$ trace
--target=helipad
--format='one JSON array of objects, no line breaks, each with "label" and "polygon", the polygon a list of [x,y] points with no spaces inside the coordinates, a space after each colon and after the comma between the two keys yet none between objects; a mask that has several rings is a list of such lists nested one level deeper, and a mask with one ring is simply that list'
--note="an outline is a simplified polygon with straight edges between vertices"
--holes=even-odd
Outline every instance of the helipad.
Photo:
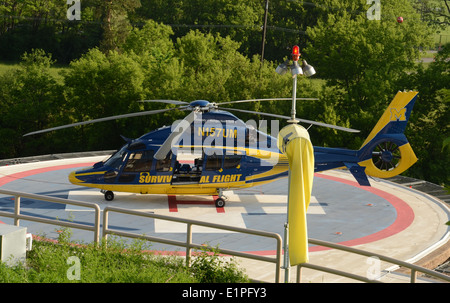
[{"label": "helipad", "polygon": [[[371,180],[372,187],[360,187],[347,172],[338,170],[315,175],[311,204],[308,209],[308,236],[312,238],[353,246],[403,260],[414,260],[448,239],[449,227],[445,224],[449,219],[449,209],[442,203],[433,197],[387,181]],[[99,190],[74,186],[67,179],[68,174],[78,167],[87,166],[104,158],[103,156],[49,161],[0,167],[0,189],[40,194],[96,203],[102,208],[112,206],[239,227],[275,232],[282,236],[286,219],[287,194],[287,178],[266,185],[243,190],[227,191],[228,200],[225,208],[215,208],[212,196],[188,196],[142,195],[118,193],[113,201],[107,203]],[[195,226],[193,230],[193,241],[229,249],[267,255],[275,254],[274,240]],[[109,225],[115,229],[184,241],[186,229],[183,224],[119,214],[110,214]],[[91,211],[80,207],[22,199],[22,214],[31,213],[42,217],[86,223],[93,222]],[[363,276],[369,265],[359,258],[359,265],[354,264],[356,258],[349,256],[344,258],[338,253],[321,247],[310,246],[310,262],[330,262],[338,267],[359,266]],[[245,262],[248,274],[255,279],[272,281],[273,265]],[[21,226],[26,226],[31,233],[52,238],[58,237],[57,227],[21,220]],[[72,241],[92,242],[92,232],[73,230]],[[10,196],[0,195],[0,211],[14,211],[14,202]],[[330,282],[336,280],[319,272],[307,274],[307,280],[314,282]],[[151,248],[160,251],[183,251],[183,248],[154,243]],[[13,225],[13,219],[0,216],[0,222]]]}]

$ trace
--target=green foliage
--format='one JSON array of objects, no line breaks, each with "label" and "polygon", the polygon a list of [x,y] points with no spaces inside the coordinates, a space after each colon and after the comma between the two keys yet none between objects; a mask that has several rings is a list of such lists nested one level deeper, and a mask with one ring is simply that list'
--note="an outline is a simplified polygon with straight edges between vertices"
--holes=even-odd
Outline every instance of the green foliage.
[{"label": "green foliage", "polygon": [[241,47],[240,51],[248,55],[260,51],[261,41],[261,34],[260,27],[263,14],[263,7],[261,1],[257,0],[244,1],[234,0],[202,0],[180,1],[165,1],[141,0],[141,7],[135,11],[132,18],[139,20],[141,17],[145,20],[152,19],[158,22],[171,25],[175,31],[175,38],[179,38],[185,36],[190,30],[199,29],[204,33],[219,34],[224,37],[228,36],[232,39],[241,43]]},{"label": "green foliage", "polygon": [[237,266],[236,262],[232,259],[227,261],[225,257],[221,257],[216,248],[213,253],[203,250],[195,256],[191,266],[191,270],[199,283],[237,283],[248,282],[248,278],[246,276]]},{"label": "green foliage", "polygon": [[159,24],[152,20],[147,20],[142,28],[133,28],[124,44],[122,48],[127,52],[131,51],[138,55],[150,54],[156,58],[163,56],[166,58],[173,56],[173,45],[170,38],[173,33],[172,27],[163,24]]},{"label": "green foliage", "polygon": [[50,67],[53,62],[50,54],[46,54],[41,50],[33,50],[32,52],[23,54],[21,65],[17,68],[9,71],[0,76],[0,89],[1,93],[0,98],[0,126],[2,137],[5,140],[0,148],[0,153],[12,156],[22,150],[27,149],[28,144],[36,145],[35,152],[48,152],[49,150],[44,147],[41,140],[37,139],[26,140],[22,138],[22,135],[31,129],[35,129],[44,127],[54,121],[58,103],[57,96],[60,91],[60,87],[54,77],[50,72]]},{"label": "green foliage", "polygon": [[34,49],[43,49],[47,52],[54,54],[54,58],[61,63],[68,63],[98,43],[101,32],[101,25],[97,22],[93,22],[93,9],[96,7],[95,0],[82,0],[82,10],[83,22],[68,22],[66,14],[68,6],[66,1],[53,0],[47,1],[35,1],[7,0],[0,3],[0,57],[4,60],[18,60],[24,52],[28,52]]},{"label": "green foliage", "polygon": [[439,30],[445,30],[450,24],[450,7],[448,1],[430,0],[423,0],[419,1],[417,0],[412,2],[417,10],[421,12],[422,19],[430,25]]},{"label": "green foliage", "polygon": [[[340,9],[319,19],[316,26],[308,28],[307,33],[310,39],[308,47],[304,50],[308,59],[316,65],[317,76],[327,80],[327,85],[346,90],[346,98],[341,100],[341,105],[350,115],[346,118],[350,119],[352,126],[367,133],[379,117],[372,113],[380,113],[386,106],[397,91],[404,88],[397,85],[397,80],[413,68],[419,56],[418,48],[431,46],[431,33],[424,23],[418,22],[418,15],[411,6],[409,1],[383,1],[381,6],[382,12],[381,20],[368,20],[364,8],[365,1],[350,0],[342,2],[332,1],[328,4]],[[405,21],[400,24],[396,22],[396,16],[404,16]]]},{"label": "green foliage", "polygon": [[[289,74],[280,77],[273,70],[287,56],[292,45],[299,44],[303,55],[318,71],[313,79],[299,79],[297,97],[318,97],[320,101],[302,101],[297,103],[297,117],[361,129],[360,136],[317,127],[308,129],[315,145],[358,148],[398,90],[418,89],[419,96],[406,134],[420,160],[406,174],[439,183],[448,183],[448,149],[442,149],[442,143],[448,136],[448,45],[427,68],[417,64],[421,49],[431,45],[433,28],[427,27],[409,0],[382,0],[381,20],[368,20],[366,15],[370,5],[364,0],[322,0],[314,2],[289,1],[269,2],[265,60],[261,65],[261,24],[264,12],[263,1],[227,1],[223,0],[184,1],[124,0],[118,1],[82,0],[82,22],[66,22],[67,5],[62,1],[29,2],[9,0],[0,3],[0,16],[15,16],[11,18],[0,18],[0,59],[22,59],[20,64],[0,74],[0,158],[6,158],[50,153],[95,150],[116,149],[123,143],[118,134],[134,138],[184,116],[183,112],[176,111],[159,115],[112,121],[25,138],[21,135],[30,131],[86,120],[144,110],[161,109],[164,105],[135,102],[144,99],[174,99],[186,101],[205,99],[214,102],[248,99],[291,96],[292,80]],[[232,105],[238,108],[289,115],[291,102],[257,102]],[[71,64],[59,70],[52,68],[56,60]],[[240,119],[267,119],[262,116],[239,114]],[[401,25],[395,21],[398,15],[405,19]]]},{"label": "green foliage", "polygon": [[[450,157],[447,149],[442,149],[442,142],[445,137],[449,135],[449,127],[448,122],[450,95],[450,89],[442,89],[436,93],[435,99],[423,99],[435,104],[435,106],[430,104],[430,108],[425,112],[421,112],[413,121],[410,132],[414,132],[411,137],[411,141],[416,148],[416,152],[420,160],[407,174],[437,183],[450,184],[449,173]],[[425,137],[420,135],[426,133]]]},{"label": "green foliage", "polygon": [[[64,74],[65,94],[67,110],[74,122],[121,114],[128,112],[138,111],[140,107],[136,101],[141,100],[143,96],[143,88],[144,74],[140,65],[130,56],[113,51],[106,55],[97,49],[92,49],[78,60],[72,62],[69,69]],[[98,148],[102,146],[109,148],[115,148],[119,142],[117,136],[109,136],[115,133],[119,133],[122,128],[132,127],[133,121],[111,121],[113,122],[95,125],[95,128],[89,126],[85,128],[84,132],[80,132],[80,142],[84,148]],[[133,133],[124,133],[125,136]]]},{"label": "green foliage", "polygon": [[123,0],[119,1],[103,0],[93,0],[96,5],[96,14],[102,21],[102,38],[99,44],[99,48],[105,53],[112,51],[118,51],[126,40],[128,35],[131,30],[131,25],[128,19],[128,13],[133,11],[141,5],[139,0]]},{"label": "green foliage", "polygon": [[[195,266],[188,268],[184,266],[182,259],[174,257],[157,256],[143,250],[147,245],[145,241],[136,241],[132,244],[127,244],[117,239],[109,239],[107,246],[105,242],[97,246],[93,244],[85,245],[80,245],[72,243],[55,243],[43,241],[34,241],[32,250],[27,253],[26,265],[20,264],[14,267],[8,267],[0,262],[0,283],[145,283],[189,283],[248,282],[246,277],[233,261],[227,262],[219,261],[217,255],[202,254],[196,257]],[[68,262],[74,258],[80,261],[79,280],[73,280],[69,279],[73,263]]]},{"label": "green foliage", "polygon": [[237,52],[238,47],[238,43],[233,41],[229,38],[224,38],[210,34],[203,34],[198,31],[191,31],[185,36],[178,39],[176,45],[178,54],[180,61],[184,68],[183,75],[183,94],[189,98],[221,101],[229,99],[229,93],[227,89],[229,86],[229,81],[232,81],[233,77],[239,77],[241,71],[237,67],[247,64],[247,59]]},{"label": "green foliage", "polygon": [[450,155],[447,149],[443,149],[443,142],[449,137],[450,127],[448,120],[450,113],[450,89],[447,87],[450,82],[450,63],[448,59],[450,56],[450,44],[448,44],[435,56],[435,60],[426,69],[419,65],[416,71],[405,76],[399,81],[403,85],[408,86],[419,91],[419,98],[415,105],[414,111],[407,130],[407,135],[419,160],[416,164],[409,169],[407,175],[423,179],[440,184],[450,184]]}]

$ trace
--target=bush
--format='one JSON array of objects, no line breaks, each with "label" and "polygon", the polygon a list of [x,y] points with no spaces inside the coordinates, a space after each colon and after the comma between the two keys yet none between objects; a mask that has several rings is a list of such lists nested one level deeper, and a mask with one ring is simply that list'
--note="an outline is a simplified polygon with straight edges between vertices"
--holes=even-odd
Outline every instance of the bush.
[{"label": "bush", "polygon": [[[247,279],[234,262],[225,262],[219,259],[217,252],[212,255],[205,252],[197,256],[192,267],[188,269],[184,264],[183,259],[174,256],[170,257],[154,255],[143,250],[148,242],[136,241],[131,246],[116,240],[108,240],[108,246],[104,243],[97,246],[93,244],[81,245],[68,242],[60,243],[40,240],[33,242],[33,250],[27,253],[27,259],[25,264],[20,264],[14,267],[9,267],[0,262],[0,283],[67,283],[71,282],[94,283],[199,283],[247,282]],[[79,268],[75,267],[79,264]]]},{"label": "bush", "polygon": [[238,268],[234,259],[227,261],[225,257],[220,257],[217,248],[211,253],[204,250],[196,256],[192,263],[191,268],[198,282],[203,283],[240,283],[249,281],[247,276]]}]

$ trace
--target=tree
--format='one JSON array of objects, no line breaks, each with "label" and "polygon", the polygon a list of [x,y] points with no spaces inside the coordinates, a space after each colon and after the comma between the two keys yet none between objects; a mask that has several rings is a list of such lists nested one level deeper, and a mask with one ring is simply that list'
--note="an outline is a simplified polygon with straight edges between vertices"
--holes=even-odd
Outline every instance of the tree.
[{"label": "tree", "polygon": [[160,52],[167,57],[173,55],[173,44],[171,38],[173,31],[170,26],[155,22],[154,20],[147,20],[142,27],[143,28],[134,27],[127,38],[122,48],[126,51],[129,52],[133,51],[136,55],[141,55],[147,52],[153,54]]},{"label": "tree", "polygon": [[[144,75],[140,65],[128,55],[112,51],[106,55],[97,49],[92,49],[80,59],[71,63],[70,68],[64,75],[64,81],[66,101],[65,114],[72,122],[76,122],[117,115],[140,110],[141,107],[137,101],[142,100]],[[132,137],[137,135],[138,128],[132,126],[134,119],[126,119],[117,121],[105,122],[78,128],[78,138],[82,146],[77,147],[84,150],[117,148],[121,141],[119,134]]]},{"label": "tree", "polygon": [[69,21],[67,18],[67,12],[68,6],[66,1],[56,0],[34,0],[30,1],[16,0],[5,0],[0,3],[0,60],[19,60],[24,52],[29,52],[33,49],[43,49],[48,53],[52,53],[52,57],[60,63],[68,64],[73,59],[78,58],[91,47],[98,46],[100,33],[100,24],[99,20],[94,20],[93,10],[98,6],[98,0],[82,0],[81,13],[82,21]]},{"label": "tree", "polygon": [[414,0],[414,5],[421,14],[421,18],[429,24],[436,27],[441,29],[445,29],[445,27],[450,26],[450,1],[446,0],[441,1],[425,0]]},{"label": "tree", "polygon": [[[327,80],[327,84],[338,89],[344,89],[346,93],[341,100],[335,101],[340,108],[342,117],[349,118],[353,127],[361,129],[365,135],[371,129],[381,113],[398,90],[402,90],[406,87],[398,87],[397,80],[414,67],[419,56],[419,48],[431,46],[430,30],[421,22],[408,1],[397,2],[387,0],[382,2],[381,15],[381,20],[367,20],[366,13],[368,6],[363,11],[365,1],[351,0],[340,3],[330,0],[339,10],[322,17],[315,27],[308,28],[307,33],[310,40],[308,47],[304,50],[305,56],[316,68],[317,76]],[[396,16],[404,16],[404,23],[396,23]],[[345,4],[349,11],[343,9]]]},{"label": "tree", "polygon": [[98,4],[97,14],[102,21],[103,36],[100,42],[99,48],[106,54],[112,50],[118,51],[126,39],[131,29],[131,26],[128,19],[128,14],[132,12],[141,5],[139,0],[96,0]]},{"label": "tree", "polygon": [[60,92],[60,86],[49,70],[54,61],[51,59],[51,55],[46,53],[42,50],[33,50],[32,52],[24,54],[19,68],[3,75],[0,79],[0,127],[2,136],[2,145],[0,148],[0,155],[6,157],[21,156],[48,152],[51,148],[45,142],[47,137],[42,136],[37,138],[22,138],[25,133],[36,130],[46,128],[54,121],[58,111],[58,92]]},{"label": "tree", "polygon": [[419,159],[418,163],[411,167],[407,172],[408,175],[423,179],[440,184],[450,184],[450,160],[448,149],[443,148],[442,144],[450,135],[450,127],[448,121],[450,114],[450,90],[448,86],[450,82],[450,63],[448,59],[450,56],[450,44],[447,44],[436,56],[434,61],[426,69],[420,64],[415,72],[406,75],[400,80],[403,85],[407,84],[419,92],[419,98],[415,105],[414,111],[411,117],[407,135]]}]

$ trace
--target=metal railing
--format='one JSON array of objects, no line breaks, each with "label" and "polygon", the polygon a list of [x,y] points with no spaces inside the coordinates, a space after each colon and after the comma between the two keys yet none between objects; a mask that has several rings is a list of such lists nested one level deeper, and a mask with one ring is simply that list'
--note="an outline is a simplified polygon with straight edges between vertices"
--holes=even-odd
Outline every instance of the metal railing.
[{"label": "metal railing", "polygon": [[[35,194],[3,190],[0,189],[0,194],[6,194],[4,195],[14,196],[14,213],[4,211],[0,211],[0,216],[8,217],[14,219],[14,225],[19,227],[21,219],[29,221],[41,223],[61,226],[91,231],[94,233],[94,242],[99,244],[100,232],[100,208],[98,204],[86,202],[65,199]],[[62,221],[57,219],[52,219],[42,218],[38,216],[27,215],[21,214],[21,198],[26,198],[49,202],[53,203],[75,205],[94,209],[94,225]]]},{"label": "metal railing", "polygon": [[[374,257],[386,262],[392,263],[409,269],[411,270],[410,279],[410,283],[416,283],[417,272],[421,272],[430,276],[450,282],[450,276],[433,271],[413,264],[389,257],[383,255],[362,250],[330,242],[309,238],[308,243],[335,249],[369,257]],[[321,266],[308,263],[297,265],[297,283],[300,283],[301,279],[301,268],[308,268],[346,277],[364,282],[375,283],[379,283],[380,281],[342,271]]]},{"label": "metal railing", "polygon": [[[105,240],[107,240],[107,235],[112,234],[119,236],[141,239],[155,242],[184,247],[186,248],[186,265],[189,266],[192,256],[192,249],[204,249],[217,251],[222,254],[246,258],[273,263],[275,263],[275,282],[280,283],[280,277],[282,246],[282,239],[280,235],[276,233],[236,227],[188,219],[184,219],[168,216],[121,208],[108,206],[103,211],[103,225],[102,234]],[[249,234],[257,236],[272,238],[276,240],[276,253],[275,257],[262,256],[238,251],[220,248],[214,248],[207,245],[197,244],[192,242],[192,227],[193,225],[241,233]],[[125,214],[138,216],[186,224],[186,241],[179,241],[144,235],[125,232],[108,228],[108,218],[110,212],[115,212]]]},{"label": "metal railing", "polygon": [[[132,210],[108,206],[103,211],[103,225],[102,234],[106,241],[108,233],[120,236],[146,240],[178,246],[186,247],[186,264],[189,265],[192,257],[192,249],[205,249],[218,251],[219,253],[273,263],[275,263],[275,283],[280,282],[280,278],[282,246],[282,239],[280,235],[275,233],[205,222],[187,219],[184,219]],[[94,242],[99,244],[100,234],[100,208],[98,204],[27,193],[4,190],[0,189],[0,194],[2,194],[14,197],[14,212],[0,211],[0,216],[14,218],[14,225],[19,226],[20,220],[24,220],[91,231],[94,233]],[[248,253],[226,249],[215,248],[200,244],[192,243],[192,225],[243,233],[276,239],[276,256],[272,257],[256,255]],[[179,241],[121,231],[108,228],[108,220],[110,211],[125,214],[175,222],[186,224],[186,241]],[[83,224],[63,221],[56,219],[49,219],[36,216],[22,214],[20,210],[21,204],[21,198],[27,198],[54,203],[74,205],[91,208],[94,210],[94,224]],[[446,275],[406,262],[382,255],[325,241],[309,238],[309,243],[335,249],[370,257],[376,257],[383,261],[389,262],[410,269],[411,271],[410,283],[416,283],[417,272],[419,272],[450,282],[450,277]],[[301,268],[308,268],[346,277],[365,282],[380,282],[365,277],[309,263],[304,263],[297,266],[297,282],[301,282]]]}]

